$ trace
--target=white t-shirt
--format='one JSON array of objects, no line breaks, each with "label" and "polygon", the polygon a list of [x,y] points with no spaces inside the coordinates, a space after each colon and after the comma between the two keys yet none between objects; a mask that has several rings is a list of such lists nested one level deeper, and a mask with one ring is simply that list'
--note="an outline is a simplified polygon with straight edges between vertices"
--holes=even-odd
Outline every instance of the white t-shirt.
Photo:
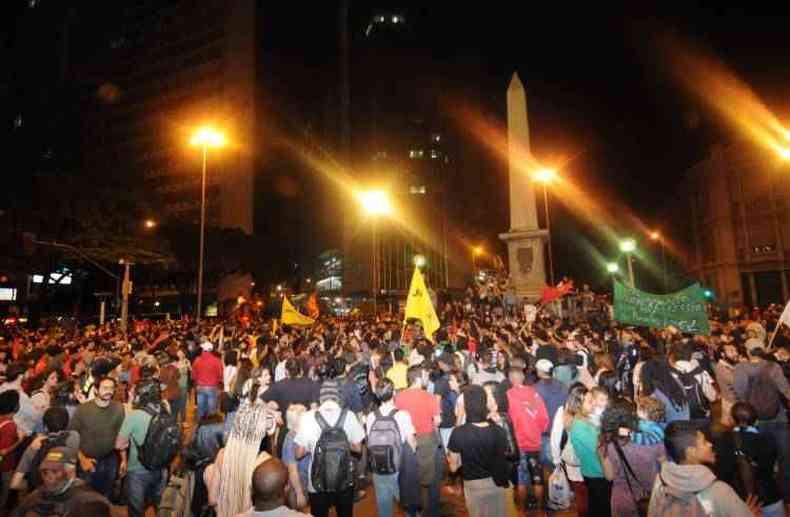
[{"label": "white t-shirt", "polygon": [[226,392],[230,392],[231,384],[237,372],[237,367],[232,365],[225,365],[224,370],[223,378],[224,390]]},{"label": "white t-shirt", "polygon": [[[310,455],[310,462],[308,466],[308,472],[312,472],[312,463],[314,456],[314,450],[321,434],[321,429],[316,418],[316,411],[319,411],[328,425],[332,426],[336,424],[341,414],[341,409],[339,405],[331,401],[323,402],[317,410],[311,410],[306,412],[301,416],[297,433],[294,440],[297,445],[306,449]],[[350,411],[346,411],[343,428],[351,444],[361,443],[365,437],[365,431],[354,413]],[[312,479],[308,476],[308,492],[315,493],[312,484]]]},{"label": "white t-shirt", "polygon": [[[406,442],[409,436],[414,436],[415,430],[410,415],[407,411],[398,411],[394,414],[394,418],[398,426],[401,437],[401,442]],[[382,405],[379,409],[380,413],[385,416],[390,414],[395,407],[392,401],[390,401]],[[371,411],[366,420],[366,430],[368,435],[370,434],[375,418],[375,413]]]}]

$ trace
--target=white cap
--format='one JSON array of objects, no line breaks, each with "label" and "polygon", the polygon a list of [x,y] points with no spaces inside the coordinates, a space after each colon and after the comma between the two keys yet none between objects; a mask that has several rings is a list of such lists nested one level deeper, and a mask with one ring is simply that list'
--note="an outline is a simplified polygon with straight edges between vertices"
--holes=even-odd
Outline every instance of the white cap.
[{"label": "white cap", "polygon": [[201,345],[202,350],[205,351],[209,352],[213,351],[214,346],[211,342],[207,341],[204,341]]},{"label": "white cap", "polygon": [[549,360],[544,358],[537,361],[535,366],[538,371],[545,373],[549,373],[553,367],[553,363]]}]

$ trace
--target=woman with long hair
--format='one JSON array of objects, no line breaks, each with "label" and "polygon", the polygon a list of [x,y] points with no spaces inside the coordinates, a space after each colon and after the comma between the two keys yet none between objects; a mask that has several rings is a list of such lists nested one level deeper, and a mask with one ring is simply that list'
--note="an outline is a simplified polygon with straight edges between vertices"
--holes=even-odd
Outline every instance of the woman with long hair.
[{"label": "woman with long hair", "polygon": [[552,460],[555,465],[564,464],[567,476],[575,495],[577,516],[586,517],[587,513],[587,491],[580,468],[580,463],[573,449],[573,445],[568,438],[571,427],[577,415],[580,414],[585,396],[588,390],[582,383],[575,383],[570,387],[567,399],[563,406],[557,410],[552,425],[550,439]]},{"label": "woman with long hair", "polygon": [[654,397],[664,403],[665,409],[665,417],[667,424],[677,420],[689,420],[690,414],[688,399],[682,386],[672,374],[669,366],[665,359],[656,358],[645,362],[641,370],[641,377],[642,395]]},{"label": "woman with long hair", "polygon": [[[62,375],[58,369],[50,369],[31,380],[30,401],[36,413],[42,417],[44,413],[52,404],[52,396],[55,388],[61,380]],[[44,431],[43,424],[41,422],[40,427],[37,431]]]},{"label": "woman with long hair", "polygon": [[588,492],[591,496],[588,500],[588,513],[596,517],[610,515],[610,499],[611,483],[605,478],[598,451],[601,417],[609,402],[608,392],[599,387],[594,387],[586,393],[580,412],[573,421],[569,434],[569,440],[572,444],[580,465],[580,469]]},{"label": "woman with long hair", "polygon": [[640,517],[640,510],[646,509],[653,483],[659,472],[659,462],[665,455],[664,444],[659,442],[651,445],[636,445],[630,439],[633,432],[638,430],[638,420],[634,405],[629,401],[622,399],[611,404],[602,415],[601,424],[601,439],[599,451],[606,479],[612,482],[611,501],[611,514],[620,517]]}]

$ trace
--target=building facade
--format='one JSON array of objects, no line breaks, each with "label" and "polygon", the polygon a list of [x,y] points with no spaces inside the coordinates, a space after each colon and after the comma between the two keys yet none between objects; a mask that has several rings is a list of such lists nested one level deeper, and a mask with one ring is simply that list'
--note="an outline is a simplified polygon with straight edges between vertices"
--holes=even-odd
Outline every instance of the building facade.
[{"label": "building facade", "polygon": [[681,191],[687,194],[687,215],[689,224],[685,225],[686,265],[691,275],[713,290],[719,303],[735,306],[786,302],[790,296],[788,277],[790,270],[790,184],[788,164],[764,150],[743,142],[736,142],[726,146],[715,146],[707,158],[691,168]]},{"label": "building facade", "polygon": [[471,254],[461,249],[451,237],[452,199],[448,188],[455,173],[455,146],[457,142],[442,114],[441,99],[443,89],[441,64],[417,45],[419,24],[407,11],[390,9],[364,11],[351,16],[350,85],[351,158],[355,183],[361,189],[381,189],[387,192],[394,210],[391,216],[369,216],[353,203],[346,207],[343,232],[344,263],[343,292],[347,294],[370,294],[376,286],[380,295],[402,296],[407,292],[417,256],[424,258],[423,271],[429,286],[440,289],[461,289],[471,274]]},{"label": "building facade", "polygon": [[120,3],[106,7],[105,19],[100,22],[94,14],[80,18],[84,29],[100,24],[90,38],[78,40],[74,77],[81,81],[83,94],[85,167],[91,170],[106,168],[108,172],[138,179],[149,187],[158,213],[151,216],[159,219],[195,222],[199,220],[202,152],[188,145],[190,134],[202,124],[213,124],[225,133],[229,144],[223,149],[209,150],[207,162],[207,212],[209,224],[226,228],[238,228],[249,234],[253,232],[253,204],[256,140],[256,37],[258,23],[257,2],[253,0],[171,0]]}]

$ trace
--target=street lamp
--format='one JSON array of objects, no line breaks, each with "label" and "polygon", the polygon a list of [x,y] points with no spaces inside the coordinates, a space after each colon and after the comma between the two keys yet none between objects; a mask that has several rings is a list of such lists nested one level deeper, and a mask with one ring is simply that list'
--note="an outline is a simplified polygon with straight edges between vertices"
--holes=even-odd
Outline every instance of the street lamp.
[{"label": "street lamp", "polygon": [[636,243],[634,239],[629,238],[624,240],[620,243],[620,247],[621,251],[625,253],[628,266],[629,278],[630,284],[632,288],[635,288],[634,272],[633,269],[632,254],[636,249]]},{"label": "street lamp", "polygon": [[778,152],[779,152],[779,155],[782,160],[786,161],[790,160],[790,148],[780,148]]},{"label": "street lamp", "polygon": [[389,215],[392,211],[392,206],[387,192],[382,190],[359,191],[356,195],[365,213],[371,216],[372,240],[372,288],[374,309],[374,313],[377,313],[377,302],[379,286],[378,255],[378,247],[377,220],[378,216]]},{"label": "street lamp", "polygon": [[667,267],[665,253],[665,244],[664,240],[661,235],[658,231],[652,231],[650,235],[651,240],[658,242],[660,246],[661,251],[662,271],[662,278],[664,290],[665,293],[668,292],[668,284]]},{"label": "street lamp", "polygon": [[477,246],[473,248],[473,272],[477,270],[476,261],[477,257],[483,254],[484,250],[483,250],[482,246]]},{"label": "street lamp", "polygon": [[414,256],[414,263],[416,267],[420,268],[424,267],[426,263],[426,257],[420,254],[418,254]]},{"label": "street lamp", "polygon": [[554,274],[553,265],[552,244],[549,209],[547,189],[548,184],[556,180],[557,176],[556,172],[551,169],[542,169],[535,172],[533,176],[534,180],[542,183],[543,189],[544,204],[546,227],[548,237],[547,248],[547,252],[549,265],[550,285],[554,285]]},{"label": "street lamp", "polygon": [[619,271],[619,267],[617,263],[613,262],[610,262],[606,264],[606,266],[607,272],[614,275],[615,274]]},{"label": "street lamp", "polygon": [[225,146],[225,139],[224,135],[208,125],[200,128],[195,132],[190,140],[190,145],[202,148],[202,168],[201,201],[200,238],[199,251],[199,260],[198,275],[196,321],[200,322],[202,307],[203,271],[204,265],[205,231],[205,208],[207,164],[207,154],[209,148],[215,149]]},{"label": "street lamp", "polygon": [[146,221],[145,219],[144,225],[146,229],[152,229],[156,227],[157,225],[156,221],[155,221],[151,219],[147,219]]}]

